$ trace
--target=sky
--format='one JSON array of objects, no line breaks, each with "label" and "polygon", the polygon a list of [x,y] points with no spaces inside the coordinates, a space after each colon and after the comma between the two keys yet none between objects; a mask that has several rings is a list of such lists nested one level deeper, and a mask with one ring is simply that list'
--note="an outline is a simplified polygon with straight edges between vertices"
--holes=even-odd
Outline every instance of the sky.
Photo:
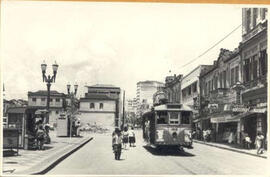
[{"label": "sky", "polygon": [[133,3],[99,2],[66,2],[2,1],[1,12],[1,40],[2,80],[5,86],[5,99],[27,99],[27,91],[46,90],[46,84],[42,82],[42,77],[40,65],[45,59],[48,74],[52,74],[52,64],[56,61],[59,66],[56,82],[52,84],[51,89],[66,93],[66,87],[67,83],[74,85],[76,81],[79,86],[79,96],[83,96],[85,89],[84,85],[105,84],[112,84],[125,90],[126,98],[132,98],[136,96],[136,83],[145,80],[154,80],[164,82],[166,76],[174,74],[186,74],[200,64],[212,64],[217,58],[221,47],[232,50],[237,47],[241,39],[241,27],[222,42],[207,53],[187,66],[183,66],[201,54],[241,24],[241,5],[221,5],[161,3]]}]

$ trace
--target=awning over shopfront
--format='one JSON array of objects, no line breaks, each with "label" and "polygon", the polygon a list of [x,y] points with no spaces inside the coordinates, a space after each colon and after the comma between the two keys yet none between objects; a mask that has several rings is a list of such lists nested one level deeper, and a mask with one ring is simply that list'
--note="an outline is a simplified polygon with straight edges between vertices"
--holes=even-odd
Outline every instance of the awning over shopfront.
[{"label": "awning over shopfront", "polygon": [[240,118],[237,116],[233,116],[230,114],[224,114],[226,115],[221,115],[213,117],[212,116],[210,120],[212,124],[213,123],[225,123],[232,122],[236,122],[240,121]]}]

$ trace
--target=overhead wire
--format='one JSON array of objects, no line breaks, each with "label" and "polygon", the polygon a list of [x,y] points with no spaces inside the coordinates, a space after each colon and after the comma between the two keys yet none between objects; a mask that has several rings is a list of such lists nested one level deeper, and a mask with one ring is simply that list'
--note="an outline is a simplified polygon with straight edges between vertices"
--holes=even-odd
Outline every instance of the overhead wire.
[{"label": "overhead wire", "polygon": [[224,37],[209,48],[201,54],[193,59],[191,60],[187,63],[181,66],[179,69],[183,68],[188,65],[199,59],[201,57],[207,53],[212,49],[215,47],[227,38],[232,34],[239,28],[243,25],[241,24],[240,24]]}]

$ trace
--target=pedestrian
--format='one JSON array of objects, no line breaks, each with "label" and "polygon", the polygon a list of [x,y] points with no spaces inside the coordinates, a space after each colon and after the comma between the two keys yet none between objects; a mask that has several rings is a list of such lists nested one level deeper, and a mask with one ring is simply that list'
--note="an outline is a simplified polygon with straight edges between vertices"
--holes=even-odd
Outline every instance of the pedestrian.
[{"label": "pedestrian", "polygon": [[127,149],[128,139],[129,134],[128,129],[127,127],[124,127],[123,136],[123,144],[125,151]]},{"label": "pedestrian", "polygon": [[44,145],[45,135],[45,131],[42,125],[39,125],[39,126],[36,133],[37,145],[39,150],[44,150]]},{"label": "pedestrian", "polygon": [[135,147],[135,134],[134,129],[132,126],[131,129],[129,131],[129,141],[130,147]]},{"label": "pedestrian", "polygon": [[244,140],[245,144],[245,148],[248,149],[250,149],[250,146],[252,142],[251,141],[250,137],[247,135]]},{"label": "pedestrian", "polygon": [[207,141],[207,137],[208,131],[207,130],[203,130],[203,141],[206,142]]},{"label": "pedestrian", "polygon": [[122,147],[122,138],[121,131],[117,128],[115,128],[115,130],[112,134],[112,146],[115,157],[115,160],[120,160],[121,153]]},{"label": "pedestrian", "polygon": [[255,140],[255,144],[257,149],[257,154],[262,154],[263,152],[263,143],[264,137],[261,132],[258,132]]}]

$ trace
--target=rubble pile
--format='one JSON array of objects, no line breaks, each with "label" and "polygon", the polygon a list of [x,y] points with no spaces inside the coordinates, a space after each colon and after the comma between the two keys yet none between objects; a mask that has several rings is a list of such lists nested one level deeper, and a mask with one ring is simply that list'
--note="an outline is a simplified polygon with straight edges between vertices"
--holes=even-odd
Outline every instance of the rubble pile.
[{"label": "rubble pile", "polygon": [[87,124],[82,125],[80,128],[81,131],[84,131],[96,133],[105,133],[109,132],[110,129],[106,127],[104,127],[101,125],[87,123]]}]

